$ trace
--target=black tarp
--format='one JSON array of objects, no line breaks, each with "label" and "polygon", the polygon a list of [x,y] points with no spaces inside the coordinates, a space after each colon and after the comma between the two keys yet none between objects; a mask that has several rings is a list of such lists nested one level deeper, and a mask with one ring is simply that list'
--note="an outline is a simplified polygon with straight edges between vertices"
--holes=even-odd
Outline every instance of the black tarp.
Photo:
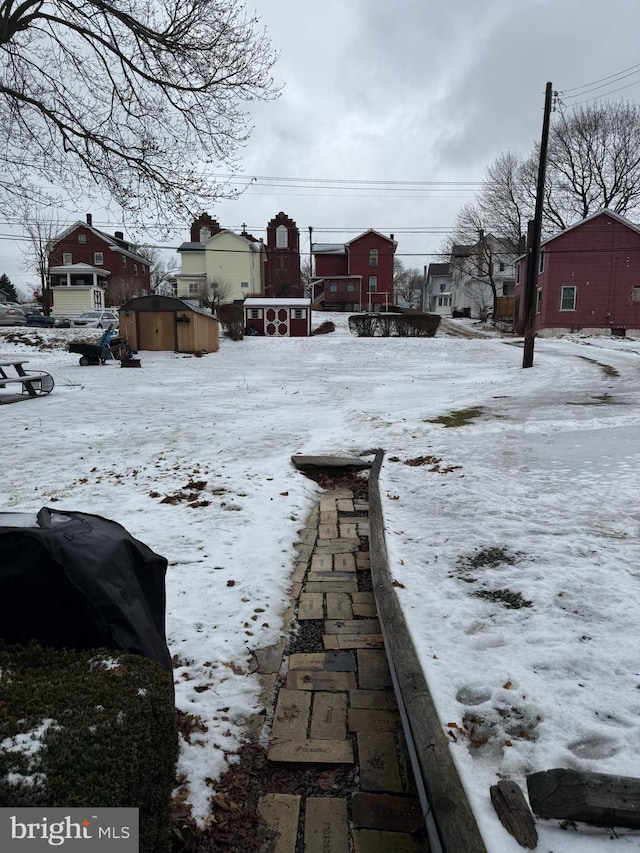
[{"label": "black tarp", "polygon": [[80,512],[60,512],[45,507],[40,510],[32,526],[15,526],[15,515],[0,513],[0,637],[8,643],[25,644],[32,640],[51,647],[83,650],[102,647],[141,655],[159,663],[168,673],[173,670],[165,636],[165,579],[167,560],[130,535],[121,525],[105,518]]}]

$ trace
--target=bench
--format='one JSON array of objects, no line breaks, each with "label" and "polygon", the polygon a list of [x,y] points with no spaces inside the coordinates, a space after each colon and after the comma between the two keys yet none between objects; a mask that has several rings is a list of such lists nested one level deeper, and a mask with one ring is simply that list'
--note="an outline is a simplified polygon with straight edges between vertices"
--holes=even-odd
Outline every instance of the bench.
[{"label": "bench", "polygon": [[[12,384],[20,384],[22,393],[16,394],[0,394],[0,404],[15,402],[48,394],[53,390],[54,380],[47,372],[25,371],[23,367],[24,362],[12,362],[0,363],[0,389]],[[13,368],[16,375],[7,375],[5,368]]]}]

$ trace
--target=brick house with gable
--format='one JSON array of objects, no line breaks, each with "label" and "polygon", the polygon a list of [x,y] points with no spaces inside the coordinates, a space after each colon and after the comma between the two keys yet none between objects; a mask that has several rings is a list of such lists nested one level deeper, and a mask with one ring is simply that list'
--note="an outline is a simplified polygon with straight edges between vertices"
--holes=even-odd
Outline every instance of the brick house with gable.
[{"label": "brick house with gable", "polygon": [[[537,284],[535,329],[538,334],[545,335],[574,332],[620,336],[640,337],[640,227],[615,212],[605,209],[589,216],[541,243]],[[519,334],[524,332],[526,260],[526,254],[516,261],[515,310],[515,325]]]},{"label": "brick house with gable", "polygon": [[73,316],[83,311],[118,305],[134,297],[150,294],[150,272],[151,262],[136,251],[134,245],[124,239],[124,232],[116,231],[112,236],[94,227],[91,214],[87,214],[84,222],[79,220],[65,230],[52,241],[49,253],[49,288],[42,300],[48,299],[54,314]]},{"label": "brick house with gable", "polygon": [[388,237],[372,228],[345,244],[325,244],[317,243],[312,245],[312,254],[315,260],[315,275],[312,279],[313,301],[322,303],[326,310],[357,311],[361,310],[378,311],[394,305],[393,270],[394,256],[397,244],[392,235]]}]

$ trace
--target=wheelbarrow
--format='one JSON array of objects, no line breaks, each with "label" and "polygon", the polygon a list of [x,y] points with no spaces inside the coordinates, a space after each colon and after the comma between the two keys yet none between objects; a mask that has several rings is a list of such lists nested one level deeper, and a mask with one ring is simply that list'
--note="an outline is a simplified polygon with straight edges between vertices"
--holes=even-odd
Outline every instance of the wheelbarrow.
[{"label": "wheelbarrow", "polygon": [[115,337],[115,333],[110,329],[104,332],[97,344],[71,343],[68,346],[68,352],[80,354],[79,365],[84,366],[104,364],[109,359],[118,359],[123,360],[131,357],[131,351],[126,340],[127,339]]}]

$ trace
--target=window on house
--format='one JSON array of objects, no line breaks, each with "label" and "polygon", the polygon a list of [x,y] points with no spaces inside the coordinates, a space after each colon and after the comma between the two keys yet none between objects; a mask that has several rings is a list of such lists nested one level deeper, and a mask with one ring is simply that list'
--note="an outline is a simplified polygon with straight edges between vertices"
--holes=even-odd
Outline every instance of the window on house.
[{"label": "window on house", "polygon": [[505,270],[505,264],[504,262],[500,262],[499,265],[499,270],[500,272],[504,272]]},{"label": "window on house", "polygon": [[72,258],[72,253],[63,253],[63,265],[70,265],[73,263]]},{"label": "window on house", "polygon": [[536,306],[535,313],[538,314],[541,312],[542,293],[542,289],[537,289],[536,296]]},{"label": "window on house", "polygon": [[83,232],[79,232],[77,236],[78,243],[86,244],[87,240],[87,234]]},{"label": "window on house", "polygon": [[516,266],[516,284],[519,284],[520,282],[520,266],[519,262]]},{"label": "window on house", "polygon": [[276,248],[288,248],[288,230],[285,225],[281,225],[276,228]]},{"label": "window on house", "polygon": [[250,312],[250,317],[253,319],[259,319],[260,317],[260,313],[259,309],[251,309]]},{"label": "window on house", "polygon": [[369,255],[369,262],[370,266],[375,267],[378,265],[378,249],[371,249]]},{"label": "window on house", "polygon": [[136,275],[138,274],[138,265],[134,263],[133,268],[133,274]]},{"label": "window on house", "polygon": [[354,292],[355,288],[355,285],[353,284],[347,284],[347,288],[346,286],[347,292]]},{"label": "window on house", "polygon": [[302,319],[303,317],[303,310],[301,309],[294,309],[293,315],[295,319]]},{"label": "window on house", "polygon": [[377,291],[377,276],[369,276],[369,293],[376,293]]},{"label": "window on house", "polygon": [[98,266],[103,265],[103,253],[101,252],[95,252],[94,255],[94,265]]},{"label": "window on house", "polygon": [[572,311],[576,309],[576,292],[577,288],[574,286],[562,286],[561,288],[560,311]]},{"label": "window on house", "polygon": [[446,291],[446,282],[442,282],[439,286],[441,294],[442,293]]},{"label": "window on house", "polygon": [[242,287],[240,288],[247,288],[249,287],[249,283],[247,282],[241,282],[240,286]]},{"label": "window on house", "polygon": [[126,256],[122,255],[122,266],[125,267],[127,266],[127,260]]},{"label": "window on house", "polygon": [[329,288],[329,291],[333,293],[337,292],[338,288],[337,284],[331,284]]},{"label": "window on house", "polygon": [[539,256],[538,269],[538,273],[542,273],[544,270],[544,250],[541,250]]},{"label": "window on house", "polygon": [[189,282],[188,287],[188,291],[190,296],[193,296],[198,295],[200,288],[199,284],[194,282]]},{"label": "window on house", "polygon": [[632,286],[630,289],[630,303],[636,303],[640,302],[640,286]]}]

